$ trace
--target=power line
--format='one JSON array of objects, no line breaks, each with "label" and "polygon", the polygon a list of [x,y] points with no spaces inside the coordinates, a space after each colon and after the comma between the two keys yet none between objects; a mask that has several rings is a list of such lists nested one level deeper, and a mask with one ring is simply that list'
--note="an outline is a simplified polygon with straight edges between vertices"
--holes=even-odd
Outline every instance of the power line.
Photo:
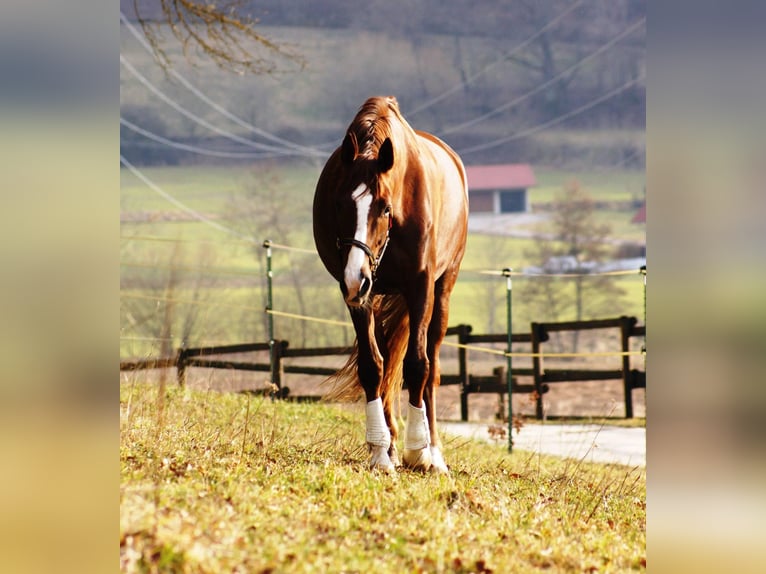
[{"label": "power line", "polygon": [[120,116],[120,123],[127,128],[143,136],[156,142],[173,148],[209,156],[216,157],[240,159],[250,159],[274,157],[279,154],[252,152],[227,152],[208,149],[171,140],[155,133],[140,127]]},{"label": "power line", "polygon": [[144,241],[167,242],[195,244],[202,243],[210,243],[218,245],[242,245],[253,246],[254,242],[252,239],[240,240],[229,240],[202,238],[186,239],[188,238],[175,237],[147,236],[141,235],[121,235],[120,240],[137,241]]},{"label": "power line", "polygon": [[148,89],[163,101],[175,110],[196,123],[216,133],[234,141],[255,149],[265,151],[271,151],[282,156],[295,156],[304,157],[308,154],[298,152],[284,148],[280,148],[270,145],[257,142],[244,138],[214,125],[186,109],[164,93],[155,86],[144,76],[120,53],[120,63]]},{"label": "power line", "polygon": [[643,149],[636,149],[616,163],[599,167],[590,171],[590,175],[606,175],[612,170],[623,167],[632,161],[638,159],[640,154],[646,150]]},{"label": "power line", "polygon": [[160,269],[201,273],[212,275],[227,275],[242,276],[261,279],[259,270],[242,268],[238,269],[232,268],[225,268],[206,266],[178,265],[149,264],[145,263],[125,261],[121,261],[119,266],[126,267],[149,269]]},{"label": "power line", "polygon": [[445,99],[459,90],[467,86],[492,68],[502,63],[507,62],[509,58],[530,44],[546,31],[557,24],[559,21],[581,5],[583,0],[578,0],[538,30],[532,35],[506,53],[499,59],[489,64],[477,72],[458,84],[436,96],[430,99],[408,112],[408,117],[411,117],[424,110]]},{"label": "power line", "polygon": [[494,147],[507,142],[529,136],[544,130],[588,110],[628,89],[644,79],[643,74],[627,82],[621,86],[578,108],[548,121],[528,128],[505,137],[500,138],[461,150],[458,153],[462,155]]},{"label": "power line", "polygon": [[135,293],[129,293],[121,292],[120,295],[121,298],[153,301],[159,303],[178,303],[186,305],[198,306],[223,307],[256,312],[264,312],[265,308],[226,302],[226,301],[203,299],[191,299],[153,295],[147,295]]},{"label": "power line", "polygon": [[201,222],[226,233],[248,240],[255,243],[255,239],[228,227],[220,224],[191,208],[165,191],[152,181],[133,165],[120,153],[120,162],[134,174],[138,178],[156,193],[164,198],[171,203]]},{"label": "power line", "polygon": [[[178,81],[198,98],[207,104],[215,110],[240,126],[250,130],[264,138],[304,154],[317,157],[325,157],[327,153],[312,147],[304,146],[277,136],[258,127],[240,118],[221,106],[202,92],[184,77],[174,69],[169,69],[168,72]],[[120,13],[120,19],[130,32],[151,55],[155,52],[145,38],[127,18],[121,10]]]},{"label": "power line", "polygon": [[[120,335],[120,341],[135,341],[152,343],[153,342],[173,342],[180,339],[183,340],[183,336],[171,337],[136,336],[124,336]],[[222,345],[231,343],[231,340],[214,339],[202,339],[195,343],[195,345],[200,347],[218,345]]]},{"label": "power line", "polygon": [[645,23],[646,18],[642,18],[616,36],[593,52],[554,76],[548,80],[522,95],[484,114],[472,119],[442,130],[441,134],[448,134],[472,126],[485,120],[501,112],[509,109],[515,106],[561,79],[564,76],[606,51],[616,43],[629,35]]}]

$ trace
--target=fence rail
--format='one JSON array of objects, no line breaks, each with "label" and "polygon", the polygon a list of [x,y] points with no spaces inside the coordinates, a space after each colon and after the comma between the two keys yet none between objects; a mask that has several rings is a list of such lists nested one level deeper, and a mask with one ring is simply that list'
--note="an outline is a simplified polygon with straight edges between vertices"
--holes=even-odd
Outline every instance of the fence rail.
[{"label": "fence rail", "polygon": [[[631,366],[630,342],[633,337],[645,337],[645,326],[638,325],[635,317],[622,316],[605,319],[548,323],[530,323],[530,333],[512,333],[512,342],[531,345],[532,368],[513,368],[511,380],[511,392],[535,393],[537,419],[543,418],[543,395],[549,391],[551,383],[603,380],[623,380],[626,418],[633,418],[632,390],[646,387],[646,373]],[[127,361],[120,361],[120,371],[176,367],[179,386],[186,384],[186,370],[191,367],[271,372],[271,381],[276,387],[276,396],[285,398],[290,391],[281,384],[283,373],[322,376],[331,376],[337,372],[336,368],[288,364],[284,359],[329,356],[348,355],[352,350],[348,347],[331,347],[290,349],[288,341],[276,340],[269,343],[250,343],[179,349],[175,357]],[[545,369],[542,360],[546,354],[541,346],[550,339],[549,334],[555,332],[590,330],[595,329],[620,329],[620,353],[622,362],[621,369]],[[482,351],[476,345],[508,342],[507,334],[473,334],[471,325],[462,324],[448,328],[447,337],[458,337],[458,374],[441,374],[441,385],[460,385],[461,420],[468,420],[468,399],[471,394],[484,393],[508,394],[507,374],[504,367],[495,367],[491,375],[478,375],[470,373],[469,350]],[[228,360],[220,357],[225,355],[269,351],[269,362],[255,362]],[[520,384],[517,377],[532,378],[532,383]]]}]

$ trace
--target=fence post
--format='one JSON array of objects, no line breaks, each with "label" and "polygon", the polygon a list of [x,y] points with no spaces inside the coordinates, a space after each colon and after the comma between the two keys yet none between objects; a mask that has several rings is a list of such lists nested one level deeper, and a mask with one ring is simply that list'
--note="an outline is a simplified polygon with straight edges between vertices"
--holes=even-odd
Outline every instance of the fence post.
[{"label": "fence post", "polygon": [[176,360],[177,378],[179,386],[184,387],[186,383],[186,350],[184,346],[181,346],[178,351]]},{"label": "fence post", "polygon": [[511,268],[503,268],[503,274],[506,278],[507,302],[507,367],[506,371],[507,383],[508,405],[508,452],[512,452],[513,441],[512,439],[513,419],[512,396],[512,343],[512,285]]},{"label": "fence post", "polygon": [[277,390],[270,393],[272,398],[283,398],[284,396],[281,378],[283,369],[282,363],[285,349],[288,345],[288,341],[273,341],[273,344],[270,344],[271,364],[271,383],[277,387]]},{"label": "fence post", "polygon": [[646,325],[646,296],[647,274],[647,269],[646,265],[641,266],[639,271],[643,278],[643,309],[644,315],[643,319],[644,321],[644,325]]},{"label": "fence post", "polygon": [[637,321],[635,317],[620,316],[620,322],[621,342],[623,379],[625,398],[625,417],[629,419],[633,417],[633,407],[632,396],[633,382],[630,367],[629,346],[630,334],[633,327]]},{"label": "fence post", "polygon": [[642,346],[642,350],[644,354],[644,371],[646,371],[646,344],[647,340],[646,327],[647,323],[646,310],[646,296],[647,274],[647,269],[646,264],[640,267],[640,272],[643,276],[643,289],[644,303],[643,314],[644,336],[644,341]]},{"label": "fence post", "polygon": [[533,364],[534,379],[534,383],[536,394],[536,417],[539,421],[543,419],[542,376],[542,359],[539,355],[541,342],[547,340],[547,333],[545,336],[542,324],[531,322],[531,342],[532,352],[534,355],[532,360]]},{"label": "fence post", "polygon": [[[470,383],[467,362],[467,349],[461,346],[458,351],[460,386],[460,396],[461,418],[464,422],[468,420],[468,388]],[[468,344],[470,334],[472,330],[472,326],[465,324],[460,324],[458,327],[458,341],[460,345],[464,345]]]},{"label": "fence post", "polygon": [[[271,241],[267,239],[263,242],[263,246],[266,250],[267,268],[267,307],[266,305],[269,352],[271,383],[281,387],[281,381],[280,372],[281,363],[280,359],[277,355],[276,342],[274,338],[274,324],[272,311],[273,309],[272,258]],[[272,399],[275,393],[271,393]]]}]

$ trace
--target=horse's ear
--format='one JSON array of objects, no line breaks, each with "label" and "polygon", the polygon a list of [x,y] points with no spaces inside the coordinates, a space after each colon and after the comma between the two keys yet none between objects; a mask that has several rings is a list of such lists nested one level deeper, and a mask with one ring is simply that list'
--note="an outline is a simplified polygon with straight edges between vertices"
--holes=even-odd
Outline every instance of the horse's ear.
[{"label": "horse's ear", "polygon": [[390,138],[386,138],[384,142],[380,145],[377,161],[379,173],[384,173],[392,168],[394,161],[394,152],[392,143]]},{"label": "horse's ear", "polygon": [[358,155],[358,144],[354,132],[348,131],[343,141],[341,151],[341,158],[344,164],[350,165]]}]

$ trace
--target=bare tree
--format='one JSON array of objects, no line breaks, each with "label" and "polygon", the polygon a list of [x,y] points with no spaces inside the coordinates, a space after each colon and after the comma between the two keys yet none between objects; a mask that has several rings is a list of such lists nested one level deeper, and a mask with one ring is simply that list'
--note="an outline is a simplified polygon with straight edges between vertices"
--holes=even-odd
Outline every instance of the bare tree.
[{"label": "bare tree", "polygon": [[[241,193],[233,197],[230,208],[232,212],[231,218],[246,234],[287,246],[299,246],[306,244],[306,230],[311,228],[310,221],[311,205],[300,203],[305,200],[304,194],[293,194],[273,169],[263,165],[253,170],[251,179],[244,186]],[[275,307],[305,316],[316,315],[316,309],[328,310],[327,303],[317,299],[312,292],[312,285],[317,277],[324,278],[325,273],[318,258],[314,255],[304,254],[282,249],[274,249],[274,261],[273,284],[280,297]],[[322,342],[327,330],[305,321],[293,321],[280,330],[280,338],[288,338],[295,346],[307,346],[311,341]],[[260,241],[253,247],[255,259],[260,270],[259,276],[265,278],[265,252]],[[260,292],[265,308],[267,293],[264,278]],[[269,319],[264,313],[263,324],[265,329]],[[342,313],[339,318],[346,319]]]},{"label": "bare tree", "polygon": [[170,56],[162,47],[162,30],[169,30],[182,45],[185,57],[190,60],[193,52],[202,53],[222,68],[235,72],[259,74],[276,72],[278,61],[286,61],[303,68],[306,62],[300,55],[260,34],[256,29],[257,20],[245,12],[246,3],[239,0],[213,2],[189,0],[133,0],[134,13],[154,51],[156,57],[163,67],[168,67],[172,64]]},{"label": "bare tree", "polygon": [[[214,262],[215,256],[206,246],[202,246],[190,257],[186,257],[182,243],[177,242],[170,253],[155,252],[127,272],[123,272],[121,279],[122,288],[129,290],[138,290],[143,292],[140,297],[126,296],[121,303],[121,324],[126,326],[130,334],[159,343],[157,353],[159,357],[167,358],[173,356],[177,344],[188,346],[201,343],[204,337],[211,334],[212,327],[201,322],[201,310],[211,303],[211,290],[219,281],[204,270]],[[163,370],[160,378],[165,379],[167,373]]]},{"label": "bare tree", "polygon": [[[595,205],[593,199],[575,180],[565,185],[563,192],[556,198],[552,219],[552,240],[539,240],[532,250],[526,252],[527,257],[545,267],[556,257],[566,257],[575,264],[568,270],[575,273],[576,277],[563,279],[545,278],[530,280],[525,287],[523,299],[544,313],[548,321],[565,320],[574,308],[574,320],[584,320],[586,313],[593,314],[619,312],[621,303],[620,298],[624,293],[613,276],[603,275],[588,276],[591,264],[604,261],[613,249],[608,240],[612,229],[607,225],[598,223],[595,216]],[[578,346],[578,332],[574,330],[572,342],[575,353]]]}]

